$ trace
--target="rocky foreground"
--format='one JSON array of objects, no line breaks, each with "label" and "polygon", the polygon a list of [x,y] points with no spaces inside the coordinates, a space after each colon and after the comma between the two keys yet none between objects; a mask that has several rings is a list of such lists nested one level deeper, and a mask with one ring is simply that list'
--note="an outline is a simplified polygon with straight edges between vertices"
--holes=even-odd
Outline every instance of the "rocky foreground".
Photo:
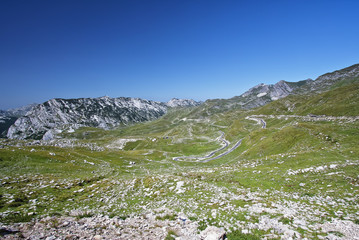
[{"label": "rocky foreground", "polygon": [[[213,226],[209,226],[201,232],[198,228],[198,223],[189,219],[184,215],[174,220],[164,219],[151,213],[142,216],[126,218],[102,216],[86,217],[82,218],[74,217],[48,217],[28,223],[22,223],[11,226],[2,226],[0,230],[1,239],[27,239],[31,240],[40,239],[52,240],[59,239],[73,240],[78,239],[91,239],[95,240],[110,239],[167,239],[190,240],[218,240],[227,239],[225,229]],[[319,236],[319,239],[337,240],[344,239],[359,239],[359,226],[350,221],[334,221],[336,222],[320,224],[321,231],[326,232],[327,236]],[[309,239],[307,238],[301,238],[299,234],[268,218],[258,223],[256,227],[265,228],[276,228],[281,231],[283,231],[280,239]],[[273,239],[276,234],[269,234],[262,239]],[[337,233],[341,233],[339,237]],[[249,231],[242,231],[246,233]]]},{"label": "rocky foreground", "polygon": [[48,240],[63,239],[92,239],[96,240],[105,239],[161,239],[170,238],[194,240],[197,239],[225,239],[226,234],[223,228],[211,226],[202,231],[198,231],[198,223],[190,220],[183,215],[179,218],[174,220],[161,220],[153,214],[148,214],[138,217],[133,217],[124,219],[117,217],[99,216],[83,218],[71,217],[47,217],[43,219],[34,221],[30,223],[23,223],[7,227],[3,226],[0,231],[4,239],[44,239]]}]

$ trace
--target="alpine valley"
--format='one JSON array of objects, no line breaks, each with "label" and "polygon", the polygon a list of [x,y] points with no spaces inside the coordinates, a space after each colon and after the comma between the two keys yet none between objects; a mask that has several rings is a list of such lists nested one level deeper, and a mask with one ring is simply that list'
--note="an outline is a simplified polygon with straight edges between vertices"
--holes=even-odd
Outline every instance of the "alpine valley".
[{"label": "alpine valley", "polygon": [[228,99],[212,99],[202,102],[174,98],[168,102],[157,102],[137,98],[111,97],[67,99],[52,99],[41,104],[34,104],[18,109],[0,111],[0,239],[220,239],[359,239],[359,64],[319,76],[316,80],[309,79],[296,82],[280,81],[274,85],[259,84],[241,95]]}]

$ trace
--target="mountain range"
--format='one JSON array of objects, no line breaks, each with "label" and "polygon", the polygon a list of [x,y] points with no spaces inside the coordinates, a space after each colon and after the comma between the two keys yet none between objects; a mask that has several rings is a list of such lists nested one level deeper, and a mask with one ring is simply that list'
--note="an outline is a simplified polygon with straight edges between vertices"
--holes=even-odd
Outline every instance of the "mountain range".
[{"label": "mountain range", "polygon": [[[166,103],[146,100],[137,98],[119,98],[101,97],[99,98],[59,99],[52,99],[41,104],[33,104],[19,109],[15,109],[0,112],[0,132],[2,136],[6,136],[11,139],[41,139],[46,140],[53,139],[56,134],[65,131],[72,131],[80,127],[97,127],[105,129],[113,128],[121,125],[125,125],[157,119],[167,113],[169,108],[186,107],[193,107],[202,104],[193,100],[173,98]],[[266,84],[262,83],[250,89],[241,95],[228,99],[220,99],[208,100],[203,104],[205,108],[209,106],[212,110],[224,111],[232,108],[251,109],[259,107],[291,95],[309,95],[321,93],[333,88],[349,84],[359,80],[359,64],[357,64],[346,68],[319,76],[316,80],[309,79],[296,82],[289,82],[282,80],[275,84]]]},{"label": "mountain range", "polygon": [[[6,136],[11,139],[41,139],[48,140],[54,138],[55,133],[60,133],[65,130],[70,132],[80,127],[97,127],[105,129],[113,128],[122,124],[124,125],[152,120],[156,119],[165,114],[170,108],[196,106],[201,103],[193,100],[173,99],[166,103],[146,100],[138,98],[127,98],[123,97],[117,98],[106,97],[94,98],[64,99],[52,99],[43,103],[31,107],[24,116],[19,117],[9,128]],[[16,117],[9,112],[7,116],[12,117]]]}]

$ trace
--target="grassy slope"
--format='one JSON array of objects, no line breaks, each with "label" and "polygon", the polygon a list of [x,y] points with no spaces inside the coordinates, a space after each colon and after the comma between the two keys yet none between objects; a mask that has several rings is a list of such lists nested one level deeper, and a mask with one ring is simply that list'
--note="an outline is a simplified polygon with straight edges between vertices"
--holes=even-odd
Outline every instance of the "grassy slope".
[{"label": "grassy slope", "polygon": [[293,95],[270,103],[256,110],[253,114],[292,114],[305,115],[310,114],[334,116],[359,116],[359,82],[334,89],[320,94],[303,96]]}]

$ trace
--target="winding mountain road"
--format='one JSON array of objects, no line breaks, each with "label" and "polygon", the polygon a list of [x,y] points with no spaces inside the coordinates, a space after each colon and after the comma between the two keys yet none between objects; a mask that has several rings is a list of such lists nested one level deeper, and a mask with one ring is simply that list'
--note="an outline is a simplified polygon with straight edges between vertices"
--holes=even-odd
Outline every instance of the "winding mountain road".
[{"label": "winding mountain road", "polygon": [[206,159],[211,157],[218,152],[223,150],[224,149],[228,147],[229,143],[228,141],[223,138],[224,136],[224,132],[220,131],[221,135],[222,136],[218,137],[219,141],[222,141],[224,145],[224,146],[211,152],[207,155],[203,157],[176,157],[172,159],[175,161],[180,161],[182,159],[198,159],[196,160],[202,159]]},{"label": "winding mountain road", "polygon": [[[198,160],[195,162],[201,162],[205,163],[213,160],[218,159],[228,154],[237,148],[241,144],[242,140],[241,138],[231,149],[230,149],[225,152],[222,153],[217,156],[213,157],[216,153],[225,149],[228,148],[229,144],[229,142],[223,138],[224,136],[224,132],[220,131],[221,132],[221,136],[218,139],[224,143],[224,146],[214,151],[203,157],[176,157],[172,159],[175,161],[180,161],[184,159]],[[199,160],[201,161],[198,161]]]},{"label": "winding mountain road", "polygon": [[[216,154],[216,153],[225,149],[229,146],[229,142],[224,138],[224,132],[220,131],[221,135],[218,139],[224,143],[224,146],[214,151],[203,157],[174,157],[173,160],[176,161],[180,161],[185,159],[198,160],[195,162],[200,162],[205,163],[214,160],[218,159],[230,153],[240,146],[242,142],[242,138],[230,149],[222,153],[217,156],[213,157],[212,156]],[[262,118],[254,117],[247,117],[246,119],[255,121],[259,124],[261,124],[263,129],[267,128],[266,127],[266,123]]]},{"label": "winding mountain road", "polygon": [[260,119],[260,120],[262,124],[262,128],[265,129],[266,127],[266,122],[262,119]]},{"label": "winding mountain road", "polygon": [[242,141],[242,139],[240,139],[232,148],[225,152],[215,157],[201,161],[199,161],[204,163],[207,162],[217,159],[218,159],[228,154],[234,150],[239,146],[240,146],[240,145]]},{"label": "winding mountain road", "polygon": [[266,127],[266,122],[261,118],[256,117],[258,116],[250,116],[246,117],[247,120],[251,120],[255,121],[259,124],[262,124],[262,128],[265,129]]}]

